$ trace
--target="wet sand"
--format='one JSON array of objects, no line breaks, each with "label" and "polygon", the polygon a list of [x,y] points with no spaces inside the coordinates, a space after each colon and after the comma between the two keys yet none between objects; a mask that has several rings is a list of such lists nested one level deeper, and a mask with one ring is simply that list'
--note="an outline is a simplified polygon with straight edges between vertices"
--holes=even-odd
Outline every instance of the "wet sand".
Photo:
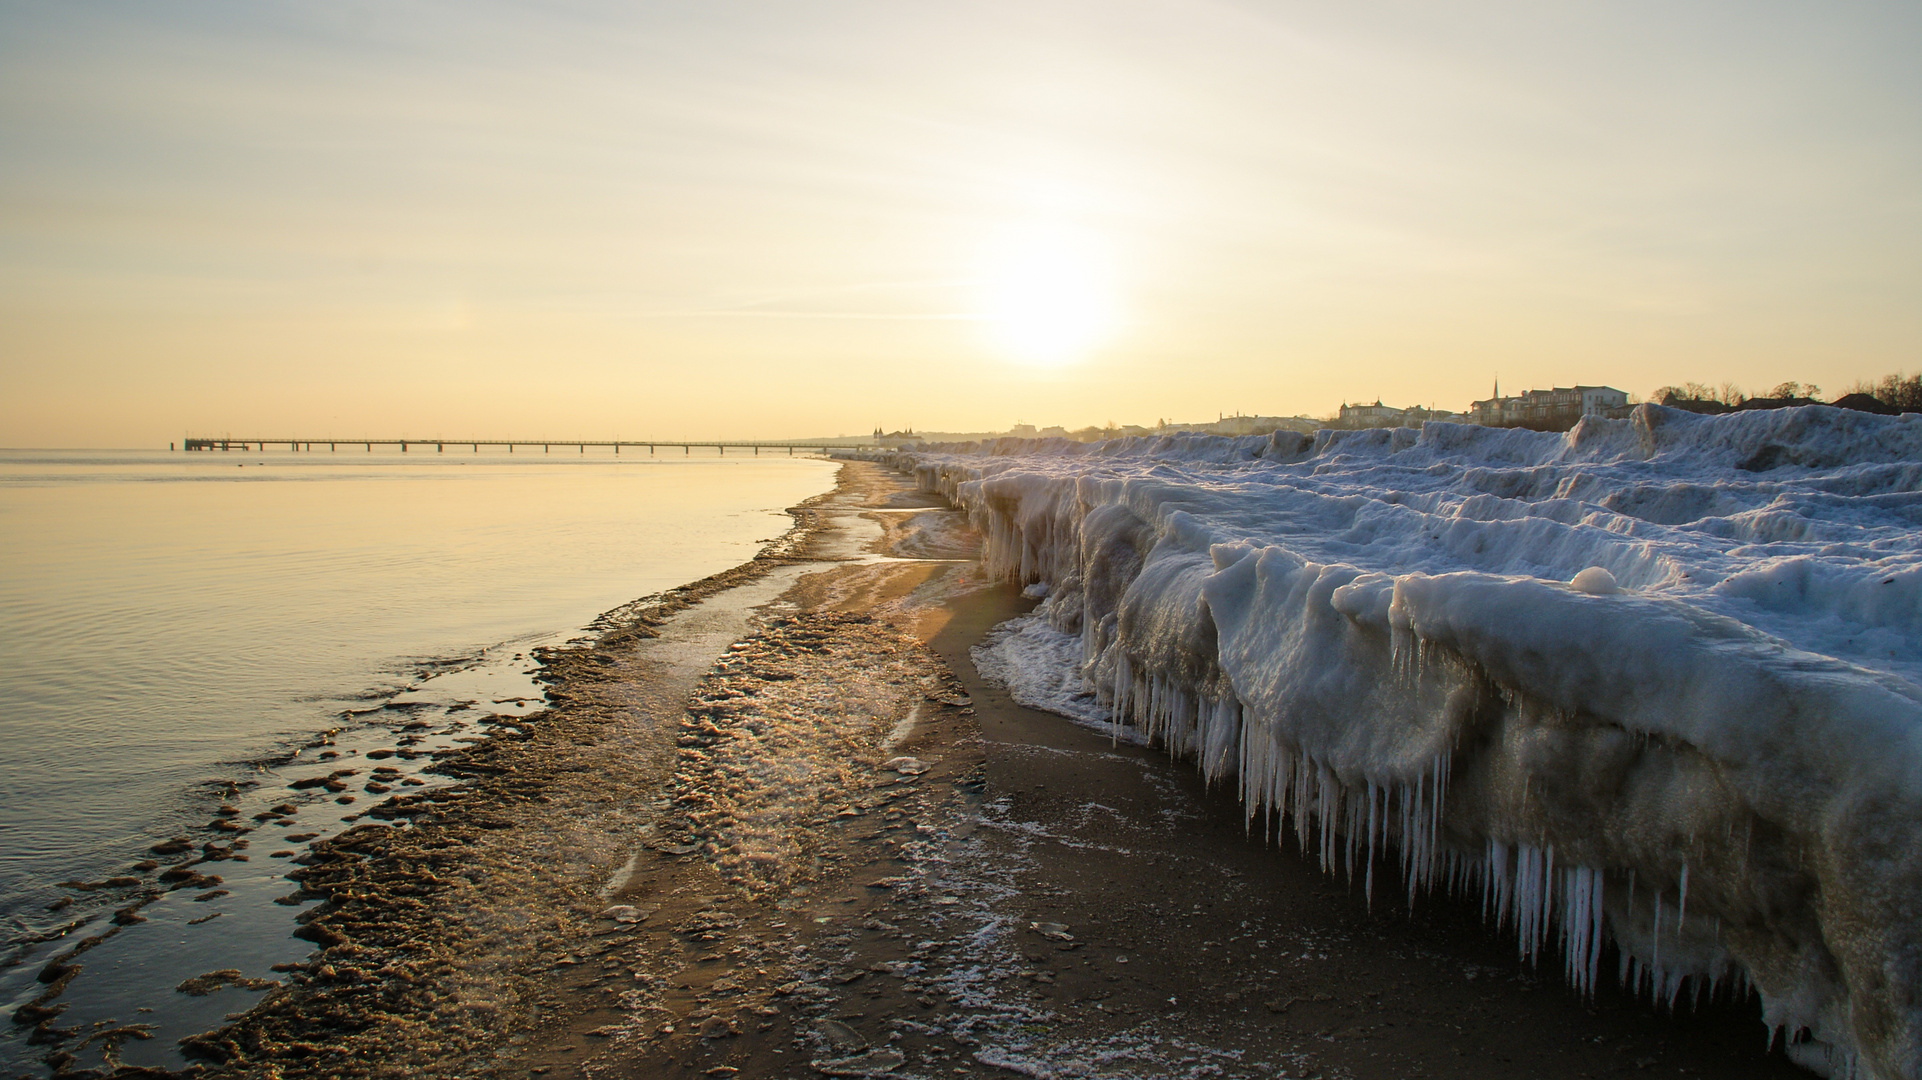
[{"label": "wet sand", "polygon": [[1753,1003],[1670,1017],[1608,991],[1585,1003],[1548,970],[1530,970],[1470,905],[1379,890],[1373,901],[1248,826],[1231,796],[1206,791],[1190,767],[1016,704],[977,678],[966,652],[988,627],[1028,607],[1013,589],[982,581],[964,522],[872,464],[854,462],[777,561],[613,620],[599,643],[546,657],[555,705],[543,720],[442,761],[462,783],[387,809],[404,828],[370,825],[317,848],[302,888],[325,899],[308,932],[322,948],[262,1010],[196,1046],[216,1073],[236,1075],[758,1076],[1523,1077],[1682,1074],[1729,1078],[1808,1075],[1767,1053]]}]

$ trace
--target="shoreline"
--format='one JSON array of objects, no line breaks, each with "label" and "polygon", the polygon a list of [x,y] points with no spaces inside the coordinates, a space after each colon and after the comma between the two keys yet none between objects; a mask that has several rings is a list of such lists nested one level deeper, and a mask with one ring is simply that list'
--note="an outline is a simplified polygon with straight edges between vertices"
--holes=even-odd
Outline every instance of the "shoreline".
[{"label": "shoreline", "polygon": [[[352,467],[325,486],[134,485],[147,508],[212,497],[216,511],[265,506],[266,524],[355,502],[370,487],[424,515],[364,573],[336,574],[364,539],[270,541],[254,555],[221,554],[182,576],[156,573],[152,589],[79,589],[73,603],[15,619],[27,642],[61,640],[59,621],[86,626],[88,638],[53,664],[16,666],[26,694],[10,822],[7,911],[13,926],[0,975],[9,1021],[0,1040],[0,1076],[45,1076],[49,1054],[74,1052],[68,1071],[126,1064],[182,1068],[177,1039],[211,1028],[260,999],[273,962],[299,960],[312,946],[290,937],[295,911],[269,903],[292,888],[280,875],[313,837],[338,833],[389,791],[414,792],[452,780],[426,771],[434,753],[512,725],[545,702],[523,654],[591,634],[641,592],[680,588],[786,549],[800,520],[780,509],[831,492],[836,470],[817,461],[738,469],[647,470],[690,479],[618,481],[588,472],[554,496],[553,509],[573,508],[560,533],[496,501],[550,484],[543,471],[502,484],[468,477],[442,484],[414,469],[401,483],[376,485]],[[105,471],[105,485],[53,466],[32,494],[98,508],[153,470],[139,464]],[[246,612],[236,621],[210,617],[172,633],[154,615],[176,601],[193,611]],[[468,550],[440,554],[437,541],[482,518],[496,524]],[[242,980],[211,994],[175,993],[182,981],[238,968]],[[72,545],[40,544],[26,554],[84,568],[98,552],[82,546],[66,563],[52,555]],[[285,631],[248,635],[249,618]],[[376,591],[386,606],[363,612],[361,602]],[[292,600],[261,606],[284,583]],[[291,547],[313,558],[278,565]],[[87,761],[79,780],[66,765]]]},{"label": "shoreline", "polygon": [[[515,730],[545,708],[544,687],[518,669],[539,665],[539,655],[562,654],[591,645],[624,622],[644,631],[648,618],[662,619],[718,591],[811,559],[800,551],[817,527],[810,508],[834,494],[831,486],[788,508],[787,528],[775,540],[761,543],[750,559],[709,576],[615,606],[574,627],[525,641],[504,643],[458,661],[418,660],[410,678],[374,694],[347,695],[345,725],[291,737],[285,750],[230,765],[232,779],[210,781],[212,821],[191,815],[174,830],[154,833],[126,858],[141,860],[122,876],[63,883],[70,894],[60,902],[85,918],[66,922],[54,933],[21,940],[13,960],[30,990],[10,1016],[9,1035],[20,1053],[10,1060],[6,1075],[90,1075],[103,1069],[126,1075],[160,1074],[182,1065],[176,1040],[243,1013],[288,981],[289,963],[303,960],[303,944],[286,936],[312,913],[296,915],[266,902],[300,906],[315,898],[288,888],[280,859],[306,861],[331,834],[347,833],[390,793],[412,803],[457,781],[434,766],[461,745]],[[220,918],[216,937],[185,929]],[[147,1005],[164,1006],[166,1021],[156,1031]],[[170,952],[164,939],[188,934]],[[177,958],[180,945],[193,951],[184,963]],[[537,664],[514,663],[526,652]]]},{"label": "shoreline", "polygon": [[[419,801],[407,827],[364,826],[327,844],[302,885],[330,902],[306,925],[324,947],[274,1000],[201,1045],[213,1076],[487,1075],[588,1077],[881,1075],[1434,1076],[1638,1075],[1650,1067],[1724,1078],[1807,1075],[1761,1050],[1760,1023],[1721,1005],[1684,1018],[1663,1017],[1606,990],[1587,1002],[1533,972],[1462,902],[1426,897],[1411,914],[1365,900],[1289,850],[1250,836],[1238,803],[1205,787],[1190,765],[1018,705],[974,672],[967,649],[1032,602],[982,579],[960,520],[871,463],[852,462],[809,520],[814,571],[718,583],[657,624],[547,658],[562,694],[543,721],[440,762],[460,783]],[[740,629],[703,658],[649,658],[715,615],[701,601],[727,595]]]}]

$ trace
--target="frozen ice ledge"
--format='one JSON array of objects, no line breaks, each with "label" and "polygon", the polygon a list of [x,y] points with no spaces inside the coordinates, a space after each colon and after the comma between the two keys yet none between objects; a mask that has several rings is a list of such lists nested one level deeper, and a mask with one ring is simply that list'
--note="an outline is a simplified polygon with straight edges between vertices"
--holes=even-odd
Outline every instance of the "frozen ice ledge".
[{"label": "frozen ice ledge", "polygon": [[1819,406],[1708,417],[1643,405],[1627,420],[1587,419],[1566,435],[1429,423],[1422,428],[1236,438],[1177,434],[1088,444],[1019,440],[929,448],[892,459],[969,514],[986,536],[989,572],[1048,596],[1037,614],[998,635],[999,670],[1021,696],[1159,743],[1240,791],[1253,830],[1288,833],[1378,900],[1439,888],[1479,895],[1489,918],[1514,931],[1525,957],[1553,957],[1583,992],[1612,976],[1672,1008],[1678,998],[1756,991],[1772,1034],[1800,1064],[1831,1077],[1922,1077],[1922,415],[1882,417]]}]

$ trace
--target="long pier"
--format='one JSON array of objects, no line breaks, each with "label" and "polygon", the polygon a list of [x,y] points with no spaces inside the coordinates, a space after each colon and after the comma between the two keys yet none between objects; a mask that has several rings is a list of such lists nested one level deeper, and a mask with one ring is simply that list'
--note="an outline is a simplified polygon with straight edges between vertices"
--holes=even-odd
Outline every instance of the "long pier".
[{"label": "long pier", "polygon": [[722,457],[729,449],[748,450],[757,456],[763,451],[786,451],[789,457],[797,451],[852,450],[876,449],[872,441],[804,440],[770,441],[696,441],[541,439],[496,440],[427,438],[423,439],[324,439],[188,437],[180,444],[184,451],[264,451],[269,447],[285,447],[292,452],[316,452],[316,447],[332,453],[358,446],[370,454],[375,446],[396,448],[403,453],[432,447],[434,453],[445,453],[449,447],[469,446],[469,452],[479,453],[483,447],[511,452],[539,447],[543,453],[573,445],[581,455],[589,448],[610,448],[618,456],[624,447],[631,450],[646,449],[651,456],[661,449],[681,448],[689,456],[693,448],[715,448]]}]

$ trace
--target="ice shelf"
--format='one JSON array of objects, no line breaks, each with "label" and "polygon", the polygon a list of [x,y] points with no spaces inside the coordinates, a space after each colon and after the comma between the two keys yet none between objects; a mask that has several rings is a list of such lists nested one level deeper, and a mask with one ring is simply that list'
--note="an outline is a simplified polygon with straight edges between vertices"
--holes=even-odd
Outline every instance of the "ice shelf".
[{"label": "ice shelf", "polygon": [[1612,942],[1614,977],[1663,1004],[1726,992],[1759,994],[1770,1031],[1799,1063],[1831,1077],[1922,1078],[1922,740],[1922,415],[1883,417],[1818,406],[1705,417],[1644,405],[1627,420],[1586,419],[1566,435],[1454,425],[1246,437],[1171,435],[1086,444],[1018,439],[900,453],[892,462],[966,511],[985,535],[989,571],[1047,596],[1034,614],[998,629],[981,660],[1022,699],[1163,747],[1240,791],[1253,831],[1286,834],[1383,903],[1439,888],[1480,897],[1489,920],[1511,929],[1525,958],[1558,961],[1575,988],[1593,990]]}]

